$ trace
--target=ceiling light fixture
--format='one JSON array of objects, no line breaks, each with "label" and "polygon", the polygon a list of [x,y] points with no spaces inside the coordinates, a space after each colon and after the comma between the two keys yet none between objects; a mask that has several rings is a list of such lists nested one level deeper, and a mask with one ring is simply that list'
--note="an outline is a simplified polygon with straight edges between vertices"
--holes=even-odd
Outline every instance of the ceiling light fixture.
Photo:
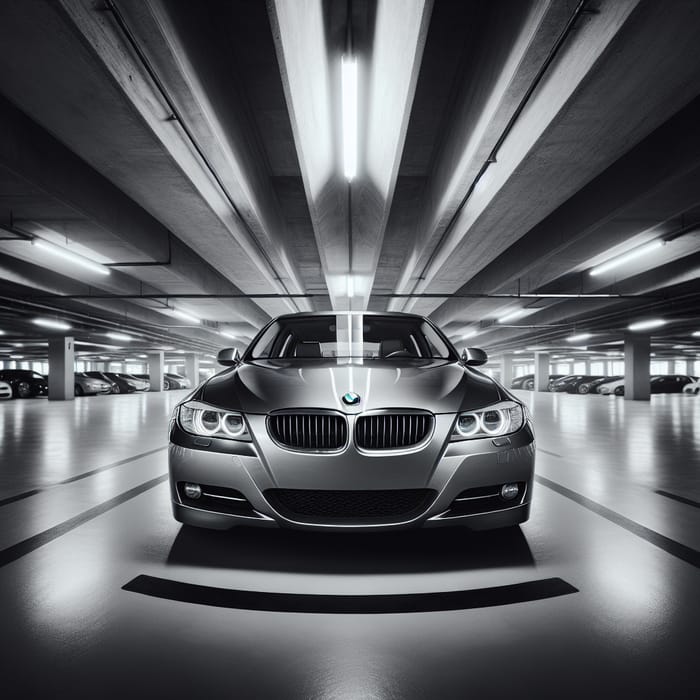
[{"label": "ceiling light fixture", "polygon": [[620,294],[602,293],[583,294],[569,293],[520,293],[518,296],[522,298],[560,298],[564,299],[573,298],[616,298],[621,296]]},{"label": "ceiling light fixture", "polygon": [[622,255],[616,257],[604,263],[593,268],[589,273],[593,276],[599,275],[637,258],[652,252],[665,245],[665,241],[661,240],[655,240],[632,250]]},{"label": "ceiling light fixture", "polygon": [[219,330],[219,334],[224,337],[232,339],[236,339],[237,337],[235,334],[229,331],[221,330]]},{"label": "ceiling light fixture", "polygon": [[657,328],[664,325],[668,322],[662,319],[649,319],[651,320],[641,321],[628,325],[628,330],[635,331]]},{"label": "ceiling light fixture", "polygon": [[357,112],[358,93],[357,84],[357,60],[349,56],[343,56],[341,64],[342,104],[343,161],[345,178],[350,182],[356,176],[357,166],[358,117]]},{"label": "ceiling light fixture", "polygon": [[347,275],[347,295],[350,300],[354,297],[354,279],[351,273],[350,275]]},{"label": "ceiling light fixture", "polygon": [[518,309],[508,313],[504,316],[496,320],[499,323],[505,323],[509,321],[514,320],[523,316],[527,314],[527,310],[523,309]]},{"label": "ceiling light fixture", "polygon": [[574,335],[567,337],[567,342],[578,342],[589,338],[593,335],[590,333],[583,333]]},{"label": "ceiling light fixture", "polygon": [[471,330],[466,331],[461,337],[462,340],[466,340],[477,335],[479,331],[475,329],[471,329]]},{"label": "ceiling light fixture", "polygon": [[105,335],[110,338],[115,340],[119,340],[128,342],[132,340],[131,336],[123,333],[113,332],[107,332]]},{"label": "ceiling light fixture", "polygon": [[109,275],[111,270],[103,265],[77,254],[71,252],[59,246],[47,242],[42,239],[34,238],[31,241],[32,245],[51,254],[74,264],[79,265],[96,273],[104,275]]},{"label": "ceiling light fixture", "polygon": [[694,337],[700,337],[700,331],[696,331],[692,333],[693,338]]},{"label": "ceiling light fixture", "polygon": [[190,314],[182,310],[174,308],[169,309],[171,314],[183,320],[188,321],[195,324],[200,324],[201,320]]},{"label": "ceiling light fixture", "polygon": [[68,330],[72,328],[72,326],[65,322],[51,319],[37,318],[32,321],[34,324],[42,327],[60,330]]},{"label": "ceiling light fixture", "polygon": [[19,359],[23,359],[25,357],[22,355],[10,355],[10,359],[15,359],[15,360]]}]

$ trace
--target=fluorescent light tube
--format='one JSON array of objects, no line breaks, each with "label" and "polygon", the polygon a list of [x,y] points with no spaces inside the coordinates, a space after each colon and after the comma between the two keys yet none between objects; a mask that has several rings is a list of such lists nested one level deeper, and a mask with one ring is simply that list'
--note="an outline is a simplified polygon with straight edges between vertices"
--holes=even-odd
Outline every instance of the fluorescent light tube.
[{"label": "fluorescent light tube", "polygon": [[357,168],[358,116],[357,111],[358,107],[357,70],[357,61],[353,58],[343,56],[341,66],[342,100],[343,165],[345,178],[350,182],[356,175]]},{"label": "fluorescent light tube", "polygon": [[232,339],[236,339],[238,337],[233,333],[229,331],[221,330],[220,329],[219,334],[222,336]]},{"label": "fluorescent light tube", "polygon": [[630,251],[593,268],[589,273],[593,276],[599,275],[626,263],[632,260],[652,252],[663,246],[666,242],[658,239]]},{"label": "fluorescent light tube", "polygon": [[570,336],[566,339],[569,342],[578,342],[589,338],[593,335],[590,333],[583,333],[579,334]]},{"label": "fluorescent light tube", "polygon": [[504,323],[519,318],[527,313],[527,311],[523,309],[518,309],[513,311],[498,319],[497,320],[498,323]]},{"label": "fluorescent light tube", "polygon": [[110,270],[103,265],[77,254],[71,252],[59,246],[47,242],[42,239],[34,238],[31,242],[34,246],[49,253],[72,263],[83,267],[99,274],[106,275],[110,275]]},{"label": "fluorescent light tube", "polygon": [[110,338],[116,340],[127,341],[127,342],[132,340],[131,336],[126,334],[115,332],[107,332],[105,335]]},{"label": "fluorescent light tube", "polygon": [[630,324],[628,326],[628,330],[635,331],[656,328],[665,325],[667,322],[661,319],[649,319],[651,320],[642,321]]},{"label": "fluorescent light tube", "polygon": [[69,324],[61,321],[41,318],[36,318],[38,319],[33,319],[33,323],[39,326],[53,329],[62,330],[69,330],[72,326]]},{"label": "fluorescent light tube", "polygon": [[170,313],[178,318],[191,322],[191,323],[200,324],[201,322],[199,319],[188,313],[179,309],[171,308]]}]

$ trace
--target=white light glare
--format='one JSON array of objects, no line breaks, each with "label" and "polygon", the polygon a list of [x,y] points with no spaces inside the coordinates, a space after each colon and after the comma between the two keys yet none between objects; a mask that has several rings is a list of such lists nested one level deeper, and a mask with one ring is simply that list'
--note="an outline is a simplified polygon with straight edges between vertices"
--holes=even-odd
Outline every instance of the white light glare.
[{"label": "white light glare", "polygon": [[504,323],[519,318],[528,312],[524,309],[518,309],[513,311],[498,319],[497,320],[498,323]]},{"label": "white light glare", "polygon": [[132,340],[131,336],[126,334],[115,332],[107,332],[105,335],[110,338],[115,340],[119,340],[128,342]]},{"label": "white light glare", "polygon": [[342,111],[344,176],[349,182],[355,177],[357,169],[357,132],[358,126],[357,103],[357,63],[354,58],[343,56],[341,67],[342,99]]},{"label": "white light glare", "polygon": [[67,330],[71,329],[71,325],[62,321],[47,319],[38,318],[33,320],[33,323],[39,326],[53,329],[62,330]]},{"label": "white light glare", "polygon": [[642,321],[630,324],[628,327],[629,330],[634,331],[650,329],[659,327],[664,325],[668,322],[662,319],[649,319],[651,320]]},{"label": "white light glare", "polygon": [[626,263],[641,256],[645,255],[656,250],[665,244],[665,241],[659,240],[655,240],[632,250],[625,254],[621,255],[593,268],[589,273],[593,276],[599,275]]},{"label": "white light glare", "polygon": [[4,335],[6,334],[5,331],[0,329],[0,335]]},{"label": "white light glare", "polygon": [[589,338],[593,335],[590,333],[583,333],[579,334],[570,336],[566,339],[569,342],[578,342]]},{"label": "white light glare", "polygon": [[220,329],[219,333],[221,336],[232,339],[236,339],[237,336],[233,333],[229,331],[221,330]]},{"label": "white light glare", "polygon": [[84,257],[68,251],[61,247],[52,244],[38,238],[34,238],[31,242],[36,247],[63,259],[102,275],[110,275],[110,270],[101,264]]},{"label": "white light glare", "polygon": [[191,323],[200,324],[201,322],[199,319],[188,313],[179,309],[172,308],[174,309],[170,309],[171,314],[183,320],[191,322]]},{"label": "white light glare", "polygon": [[348,298],[352,299],[354,296],[354,280],[353,276],[351,274],[347,275],[347,294]]},{"label": "white light glare", "polygon": [[696,331],[692,333],[693,338],[694,337],[700,337],[700,331]]},{"label": "white light glare", "polygon": [[461,336],[462,340],[466,340],[477,335],[479,331],[474,329],[472,329],[467,331]]}]

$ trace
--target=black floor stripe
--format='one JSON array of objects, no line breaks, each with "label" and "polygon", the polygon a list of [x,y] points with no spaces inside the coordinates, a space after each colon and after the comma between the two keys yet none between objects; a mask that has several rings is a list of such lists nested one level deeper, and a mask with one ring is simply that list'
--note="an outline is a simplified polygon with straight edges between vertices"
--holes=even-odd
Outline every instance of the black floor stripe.
[{"label": "black floor stripe", "polygon": [[536,474],[534,478],[537,482],[599,515],[674,556],[700,569],[700,552],[656,532],[594,501],[540,475]]},{"label": "black floor stripe", "polygon": [[656,490],[655,493],[677,501],[696,508],[700,508],[700,503],[691,499],[686,498],[663,490]]},{"label": "black floor stripe", "polygon": [[129,463],[163,450],[167,449],[166,445],[161,447],[108,464],[40,488],[36,488],[4,499],[0,499],[0,507],[4,506],[29,497],[53,488],[57,486],[74,482],[104,471]]},{"label": "black floor stripe", "polygon": [[66,521],[0,551],[0,567],[10,563],[67,533],[85,523],[162,483],[169,477],[167,473],[137,486]]},{"label": "black floor stripe", "polygon": [[458,610],[498,606],[550,598],[579,592],[571,585],[558,577],[496,587],[446,592],[386,595],[324,595],[277,593],[252,591],[232,590],[176,581],[143,575],[139,575],[123,586],[124,590],[175,601],[219,607],[261,611],[332,614],[366,614],[411,613]]},{"label": "black floor stripe", "polygon": [[545,454],[559,458],[564,459],[562,455],[546,450],[540,448],[536,448],[536,450]]}]

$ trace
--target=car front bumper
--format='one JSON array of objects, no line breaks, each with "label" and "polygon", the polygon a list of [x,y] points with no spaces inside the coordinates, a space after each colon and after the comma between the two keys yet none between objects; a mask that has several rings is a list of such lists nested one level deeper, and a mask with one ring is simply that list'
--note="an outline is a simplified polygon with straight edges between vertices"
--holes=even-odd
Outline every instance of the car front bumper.
[{"label": "car front bumper", "polygon": [[[263,440],[250,442],[198,438],[182,431],[175,421],[171,426],[169,453],[170,488],[174,517],[185,524],[216,529],[226,529],[239,525],[342,531],[402,529],[460,525],[476,530],[513,526],[529,518],[535,457],[534,436],[528,423],[515,434],[499,438],[446,442],[454,417],[445,416],[442,427],[435,431],[431,443],[419,450],[367,455],[350,445],[342,454],[299,454],[276,447]],[[423,505],[404,513],[377,518],[367,517],[348,518],[312,517],[280,508],[273,495],[281,489],[311,495],[354,493],[367,495],[400,493],[401,489],[426,492]],[[500,487],[508,483],[519,483],[520,493],[508,502],[498,495]],[[187,498],[183,490],[184,483],[199,484],[207,496],[196,500]]]}]

